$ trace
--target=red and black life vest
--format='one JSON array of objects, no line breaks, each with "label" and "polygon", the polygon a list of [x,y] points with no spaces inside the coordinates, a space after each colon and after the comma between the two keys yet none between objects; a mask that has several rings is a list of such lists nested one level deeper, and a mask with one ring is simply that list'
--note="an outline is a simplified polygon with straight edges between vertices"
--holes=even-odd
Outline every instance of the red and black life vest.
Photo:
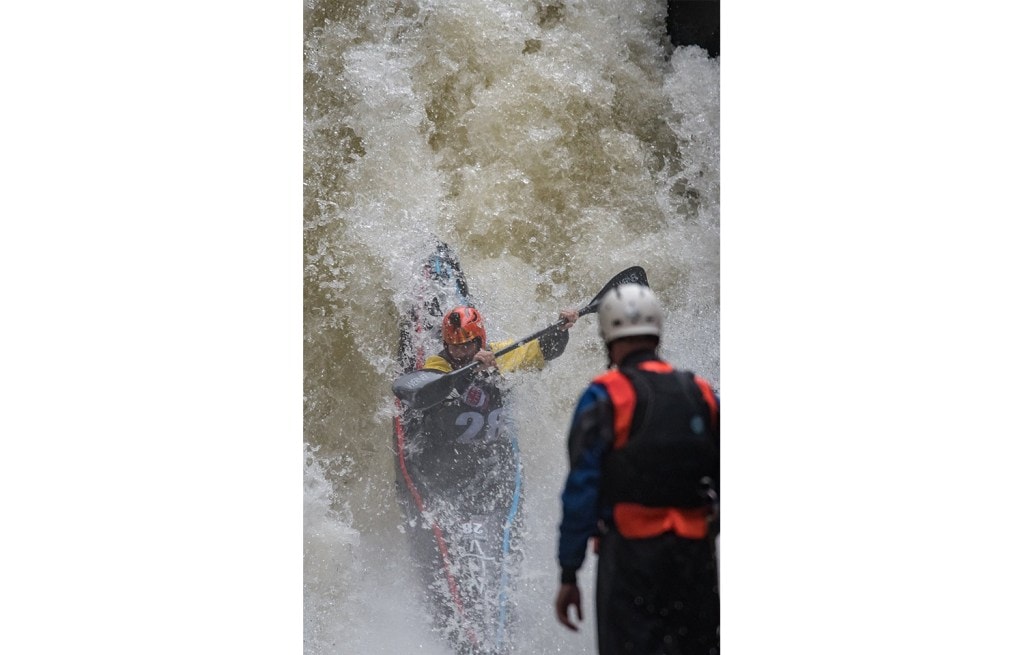
[{"label": "red and black life vest", "polygon": [[706,492],[708,481],[717,486],[720,469],[718,411],[716,398],[707,382],[690,372],[676,372],[668,363],[653,358],[606,373],[595,380],[607,390],[614,409],[614,444],[603,465],[601,494],[603,501],[612,504],[616,526],[624,536],[638,538],[674,531],[682,537],[700,538],[707,534],[708,497]]}]

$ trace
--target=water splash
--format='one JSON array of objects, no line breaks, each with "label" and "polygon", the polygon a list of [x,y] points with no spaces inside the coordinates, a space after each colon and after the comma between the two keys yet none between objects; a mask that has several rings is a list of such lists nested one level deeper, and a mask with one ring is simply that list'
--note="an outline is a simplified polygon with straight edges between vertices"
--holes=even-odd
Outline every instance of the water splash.
[{"label": "water splash", "polygon": [[[397,372],[398,316],[415,284],[416,268],[438,237],[453,245],[493,338],[520,337],[553,322],[559,309],[584,305],[614,273],[636,264],[643,265],[667,312],[662,354],[679,365],[692,368],[719,385],[719,64],[697,48],[672,49],[664,32],[664,3],[643,1],[342,1],[306,1],[304,275],[304,431],[307,444],[306,555],[306,653],[336,652],[339,644],[359,644],[358,652],[446,652],[430,633],[425,610],[411,601],[401,520],[394,497],[390,381]],[[546,370],[513,378],[525,476],[523,577],[516,602],[531,634],[519,636],[517,653],[594,652],[592,633],[571,636],[549,616],[556,577],[554,546],[567,424],[577,392],[606,363],[593,320],[582,319],[565,354]],[[393,626],[396,611],[408,629],[393,635],[378,628],[382,616]]]}]

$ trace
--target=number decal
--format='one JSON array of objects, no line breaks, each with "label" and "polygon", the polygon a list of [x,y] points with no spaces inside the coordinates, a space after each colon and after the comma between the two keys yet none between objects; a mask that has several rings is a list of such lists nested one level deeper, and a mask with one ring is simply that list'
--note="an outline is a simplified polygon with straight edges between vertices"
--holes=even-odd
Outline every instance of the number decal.
[{"label": "number decal", "polygon": [[455,420],[456,426],[466,427],[465,431],[458,437],[457,443],[469,443],[475,439],[484,431],[484,440],[493,440],[498,438],[500,433],[502,408],[497,408],[489,413],[486,418],[479,412],[462,412]]},{"label": "number decal", "polygon": [[501,424],[500,424],[502,412],[502,408],[499,407],[488,414],[487,421],[487,439],[492,440],[498,438],[500,432]]},{"label": "number decal", "polygon": [[455,423],[458,426],[468,426],[466,430],[457,438],[457,443],[468,443],[477,437],[483,428],[485,423],[484,418],[479,412],[463,412],[456,418]]}]

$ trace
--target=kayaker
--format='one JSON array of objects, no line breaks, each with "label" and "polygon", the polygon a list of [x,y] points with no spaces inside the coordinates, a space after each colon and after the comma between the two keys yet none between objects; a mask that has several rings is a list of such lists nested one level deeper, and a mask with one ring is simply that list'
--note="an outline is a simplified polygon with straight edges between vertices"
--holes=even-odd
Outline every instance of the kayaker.
[{"label": "kayaker", "polygon": [[467,365],[474,361],[479,361],[485,369],[495,369],[504,372],[531,367],[539,368],[547,361],[554,359],[563,353],[569,338],[568,331],[578,319],[578,310],[561,310],[558,316],[566,322],[558,330],[554,330],[496,359],[492,353],[510,344],[514,340],[492,343],[488,343],[482,314],[475,308],[467,306],[457,306],[446,313],[442,320],[442,336],[445,346],[440,353],[427,357],[422,369],[447,373]]},{"label": "kayaker", "polygon": [[560,312],[565,324],[496,358],[494,354],[515,341],[488,343],[483,317],[477,309],[462,304],[446,312],[442,320],[443,351],[425,359],[423,370],[447,374],[478,361],[482,370],[460,378],[452,393],[437,404],[405,411],[397,422],[401,488],[407,507],[413,544],[426,586],[434,596],[437,628],[467,652],[493,652],[477,648],[475,639],[510,644],[518,615],[512,596],[522,555],[521,539],[525,488],[514,420],[506,414],[508,397],[500,373],[540,367],[563,353],[569,339],[568,330],[580,316],[574,309]]}]

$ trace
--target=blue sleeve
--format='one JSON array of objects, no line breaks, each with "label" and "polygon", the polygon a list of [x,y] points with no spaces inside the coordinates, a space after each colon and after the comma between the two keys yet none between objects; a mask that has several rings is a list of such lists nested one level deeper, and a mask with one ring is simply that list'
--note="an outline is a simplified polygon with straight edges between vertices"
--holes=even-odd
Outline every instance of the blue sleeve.
[{"label": "blue sleeve", "polygon": [[559,530],[558,561],[564,571],[573,572],[581,566],[585,558],[588,540],[598,532],[598,522],[604,513],[599,503],[601,465],[604,456],[613,441],[612,409],[608,394],[602,386],[593,383],[582,395],[575,410],[569,436],[569,452],[570,468],[561,497],[562,505],[562,519]]}]

